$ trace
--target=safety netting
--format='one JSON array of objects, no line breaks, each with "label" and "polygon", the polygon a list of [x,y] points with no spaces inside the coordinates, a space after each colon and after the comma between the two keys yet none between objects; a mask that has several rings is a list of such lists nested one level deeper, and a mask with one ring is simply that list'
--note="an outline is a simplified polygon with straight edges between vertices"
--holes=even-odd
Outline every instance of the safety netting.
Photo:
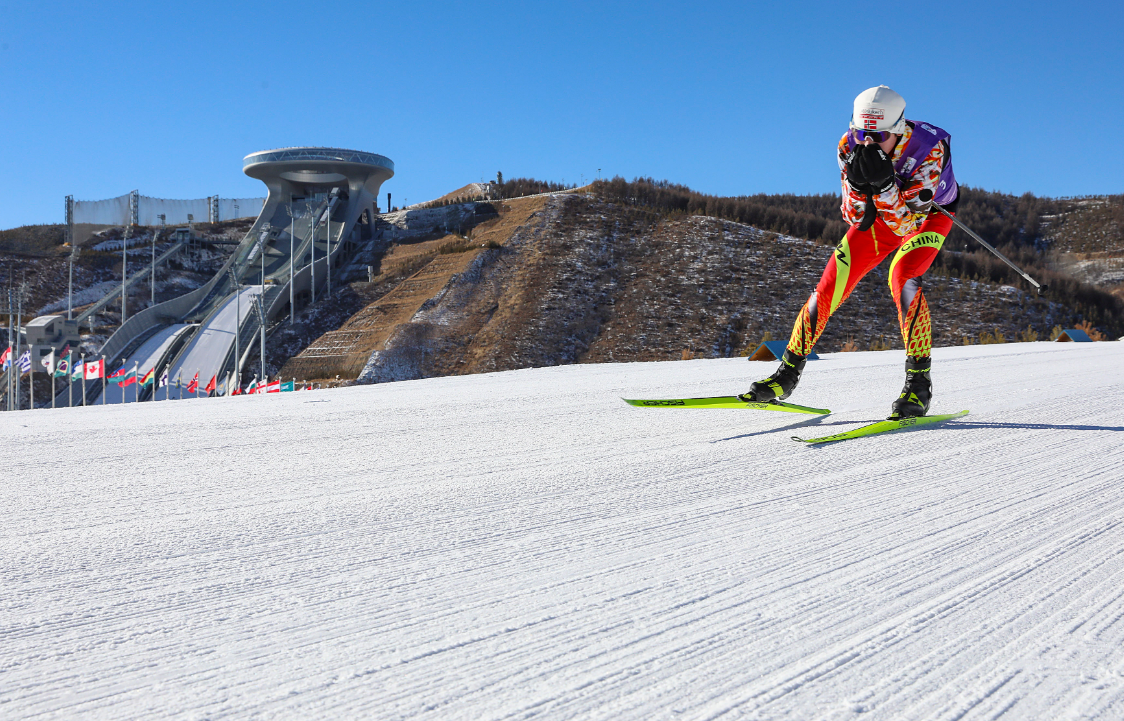
[{"label": "safety netting", "polygon": [[263,208],[266,198],[221,198],[217,196],[195,199],[165,199],[129,193],[117,197],[94,201],[74,200],[72,207],[72,220],[74,227],[74,239],[79,245],[108,228],[129,226],[134,218],[140,226],[181,225],[191,222],[198,223],[256,217]]},{"label": "safety netting", "polygon": [[220,216],[215,220],[227,220],[252,217],[257,217],[263,208],[266,198],[219,198],[218,208]]}]

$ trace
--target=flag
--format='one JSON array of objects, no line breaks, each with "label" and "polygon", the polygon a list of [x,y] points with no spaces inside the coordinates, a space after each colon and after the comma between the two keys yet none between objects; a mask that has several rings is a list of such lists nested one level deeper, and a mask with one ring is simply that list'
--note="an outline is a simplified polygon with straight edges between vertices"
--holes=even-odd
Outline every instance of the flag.
[{"label": "flag", "polygon": [[84,366],[85,365],[83,360],[79,360],[74,366],[71,373],[71,381],[79,381],[83,380],[85,375]]},{"label": "flag", "polygon": [[85,380],[95,380],[104,376],[104,360],[99,360],[95,361],[87,362],[84,367],[85,375]]},{"label": "flag", "polygon": [[2,366],[2,369],[7,370],[11,366],[12,358],[12,349],[10,345],[0,356],[0,366]]},{"label": "flag", "polygon": [[295,389],[295,385],[294,381],[288,381],[281,383],[280,390],[282,392],[293,392]]},{"label": "flag", "polygon": [[180,375],[178,372],[176,379],[173,383],[173,387],[179,390],[182,386]]},{"label": "flag", "polygon": [[121,375],[115,374],[109,378],[116,377],[118,386],[122,388],[126,387],[137,381],[136,368],[134,368]]},{"label": "flag", "polygon": [[244,392],[246,394],[252,394],[256,393],[258,382],[256,376],[249,384]]},{"label": "flag", "polygon": [[108,376],[109,379],[117,379],[123,377],[128,374],[125,365],[123,363],[120,369],[113,373]]},{"label": "flag", "polygon": [[55,356],[53,348],[48,354],[41,359],[41,363],[46,370],[48,374],[53,374],[55,369]]},{"label": "flag", "polygon": [[67,377],[69,370],[69,358],[67,357],[58,359],[56,368],[53,374],[54,377]]},{"label": "flag", "polygon": [[218,375],[213,375],[212,379],[209,381],[204,390],[204,392],[209,395],[217,389],[216,380]]},{"label": "flag", "polygon": [[18,361],[17,366],[21,373],[28,373],[31,369],[32,364],[31,359],[30,350],[23,352]]},{"label": "flag", "polygon": [[267,384],[265,388],[265,393],[275,393],[280,392],[281,383],[279,379],[274,381]]},{"label": "flag", "polygon": [[166,367],[159,379],[159,387],[164,387],[168,385],[168,381],[169,375],[168,370]]},{"label": "flag", "polygon": [[198,371],[192,380],[188,384],[186,389],[188,393],[192,393],[193,394],[197,393],[198,387]]},{"label": "flag", "polygon": [[138,382],[140,386],[144,387],[152,385],[154,381],[155,375],[155,368],[153,368],[143,375],[143,376]]},{"label": "flag", "polygon": [[218,385],[216,392],[216,396],[225,396],[227,389],[227,380],[229,380],[225,377]]}]

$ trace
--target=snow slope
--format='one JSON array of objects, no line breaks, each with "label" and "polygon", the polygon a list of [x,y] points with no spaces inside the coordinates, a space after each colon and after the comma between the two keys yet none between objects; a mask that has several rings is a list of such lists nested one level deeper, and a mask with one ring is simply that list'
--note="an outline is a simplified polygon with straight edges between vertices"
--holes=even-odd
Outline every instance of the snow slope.
[{"label": "snow slope", "polygon": [[60,718],[705,719],[720,718],[929,719],[1124,718],[1124,395],[1120,382],[1124,343],[1064,344],[1037,343],[936,349],[934,413],[972,408],[970,417],[944,426],[812,448],[791,441],[883,418],[903,379],[900,352],[836,354],[809,364],[795,402],[832,407],[834,415],[805,421],[779,412],[633,409],[617,397],[727,395],[773,369],[738,359],[560,367],[305,393],[0,414],[4,476],[0,495],[0,718]]}]

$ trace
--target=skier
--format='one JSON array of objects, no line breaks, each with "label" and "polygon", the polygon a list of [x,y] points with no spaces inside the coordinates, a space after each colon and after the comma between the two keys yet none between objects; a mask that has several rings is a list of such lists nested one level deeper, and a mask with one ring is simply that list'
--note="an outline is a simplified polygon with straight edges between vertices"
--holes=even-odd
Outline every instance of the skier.
[{"label": "skier", "polygon": [[851,226],[835,250],[819,282],[799,314],[778,370],[766,379],[753,383],[740,400],[760,402],[787,398],[796,387],[808,356],[822,333],[831,314],[846,300],[860,280],[890,254],[895,254],[889,269],[889,285],[898,310],[898,318],[906,353],[906,383],[900,395],[893,403],[890,419],[923,416],[929,409],[932,392],[930,375],[931,335],[930,312],[922,291],[921,275],[930,267],[952,226],[952,221],[931,207],[935,204],[954,214],[960,198],[951,165],[950,134],[930,124],[904,119],[905,99],[883,84],[857,95],[849,129],[837,146],[842,185],[842,217]]}]

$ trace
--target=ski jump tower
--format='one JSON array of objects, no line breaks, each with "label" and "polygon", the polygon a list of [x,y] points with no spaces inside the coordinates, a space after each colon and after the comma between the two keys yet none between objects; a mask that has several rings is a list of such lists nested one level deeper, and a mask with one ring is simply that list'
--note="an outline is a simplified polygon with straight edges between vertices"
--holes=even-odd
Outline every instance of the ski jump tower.
[{"label": "ski jump tower", "polygon": [[[368,240],[378,211],[377,198],[382,183],[394,175],[394,162],[381,155],[360,151],[321,147],[296,147],[256,152],[244,157],[243,169],[246,174],[264,182],[269,192],[263,210],[247,237],[263,239],[268,245],[264,282],[278,286],[289,285],[289,272],[298,269],[287,294],[298,308],[315,299],[320,288],[331,283],[331,266],[338,266],[362,242]],[[246,247],[250,254],[235,261],[235,275],[247,282],[261,282],[261,273],[255,266],[252,248]],[[293,311],[281,294],[269,314]]]},{"label": "ski jump tower", "polygon": [[[249,365],[251,351],[264,345],[269,328],[309,304],[333,287],[333,268],[342,268],[371,238],[378,209],[376,200],[382,183],[394,175],[394,163],[384,156],[360,151],[321,147],[297,147],[256,152],[243,158],[244,173],[266,184],[269,193],[260,215],[221,270],[204,286],[171,300],[147,308],[130,318],[108,339],[101,350],[111,368],[120,362],[129,367],[168,369],[169,378],[220,378],[232,371],[238,375]],[[96,397],[101,388],[86,384],[85,392]]]},{"label": "ski jump tower", "polygon": [[291,203],[315,203],[332,195],[344,201],[341,207],[332,213],[333,219],[350,229],[362,214],[369,213],[368,225],[372,224],[377,208],[377,197],[382,183],[394,176],[394,163],[382,155],[367,152],[321,147],[298,147],[256,152],[245,157],[243,167],[245,174],[262,181],[268,188],[268,197],[261,218],[274,218],[279,210],[287,218],[282,206]]}]

